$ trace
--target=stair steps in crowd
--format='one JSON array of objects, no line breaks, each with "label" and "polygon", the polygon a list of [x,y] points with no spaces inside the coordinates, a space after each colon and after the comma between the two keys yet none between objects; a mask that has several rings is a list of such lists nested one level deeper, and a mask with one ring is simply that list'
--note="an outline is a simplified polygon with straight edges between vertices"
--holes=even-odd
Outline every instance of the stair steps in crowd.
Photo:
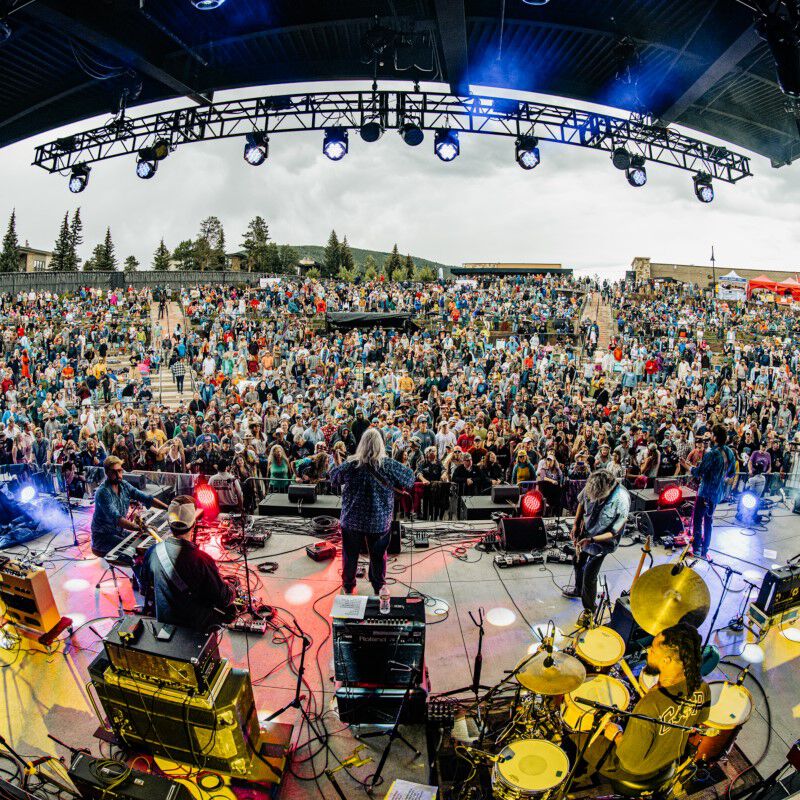
[{"label": "stair steps in crowd", "polygon": [[[160,370],[151,372],[151,386],[155,402],[173,409],[179,406],[181,399],[185,399],[187,403],[191,399],[192,391],[191,376],[187,373],[185,379],[183,397],[179,393],[174,378],[165,361]],[[183,315],[180,303],[173,300],[168,302],[165,316],[159,320],[159,304],[155,300],[151,305],[151,331],[155,337],[156,325],[161,324],[161,340],[172,334],[178,324],[183,325]],[[153,340],[154,348],[160,348],[162,342]]]}]

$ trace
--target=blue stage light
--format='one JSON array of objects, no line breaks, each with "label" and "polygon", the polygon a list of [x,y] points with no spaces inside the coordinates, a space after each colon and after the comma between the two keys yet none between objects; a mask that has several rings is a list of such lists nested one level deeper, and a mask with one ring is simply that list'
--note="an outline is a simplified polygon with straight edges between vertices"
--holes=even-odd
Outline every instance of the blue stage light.
[{"label": "blue stage light", "polygon": [[640,156],[634,156],[631,160],[630,166],[626,171],[626,176],[630,185],[638,188],[644,186],[647,181],[647,175],[644,158]]},{"label": "blue stage light", "polygon": [[436,131],[435,135],[434,148],[435,153],[442,161],[449,162],[454,160],[460,153],[460,148],[458,135],[457,131],[449,129],[441,129]]},{"label": "blue stage light", "polygon": [[77,165],[72,168],[68,184],[69,190],[73,193],[80,193],[85,189],[89,179],[90,167],[83,165]]},{"label": "blue stage light", "polygon": [[214,10],[222,6],[227,0],[191,0],[192,4],[197,10],[204,11]]},{"label": "blue stage light", "polygon": [[540,152],[538,146],[538,140],[534,137],[520,137],[516,142],[516,160],[520,167],[527,170],[535,168],[540,162]]},{"label": "blue stage light", "polygon": [[36,496],[36,491],[34,487],[30,485],[25,485],[22,489],[20,493],[20,501],[23,503],[27,503],[32,501]]},{"label": "blue stage light", "polygon": [[330,159],[336,161],[340,160],[347,154],[349,146],[348,139],[348,133],[346,129],[339,127],[333,127],[325,130],[323,146],[323,153]]},{"label": "blue stage light", "polygon": [[266,134],[262,133],[247,133],[243,156],[245,161],[252,166],[258,166],[264,163],[268,155],[268,138]]},{"label": "blue stage light", "polygon": [[750,491],[744,491],[740,497],[738,503],[736,516],[737,520],[746,525],[749,525],[758,521],[758,512],[761,501],[758,495]]},{"label": "blue stage light", "polygon": [[703,173],[699,173],[693,176],[694,190],[696,196],[698,200],[704,203],[711,203],[714,199],[714,190],[710,176]]}]

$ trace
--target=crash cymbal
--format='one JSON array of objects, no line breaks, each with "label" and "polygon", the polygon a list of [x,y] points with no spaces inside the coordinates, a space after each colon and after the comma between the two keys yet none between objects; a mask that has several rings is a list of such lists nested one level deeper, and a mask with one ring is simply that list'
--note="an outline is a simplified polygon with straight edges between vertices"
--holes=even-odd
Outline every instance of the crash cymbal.
[{"label": "crash cymbal", "polygon": [[705,581],[697,572],[681,563],[656,566],[643,573],[632,586],[630,598],[631,613],[639,626],[652,635],[656,635],[666,628],[684,620],[697,628],[705,619],[710,609],[710,593]]},{"label": "crash cymbal", "polygon": [[552,663],[545,663],[548,659],[548,653],[543,650],[530,659],[516,675],[517,681],[528,690],[537,694],[546,695],[566,694],[574,690],[586,680],[586,671],[584,666],[577,658],[561,652],[553,652],[550,657]]}]

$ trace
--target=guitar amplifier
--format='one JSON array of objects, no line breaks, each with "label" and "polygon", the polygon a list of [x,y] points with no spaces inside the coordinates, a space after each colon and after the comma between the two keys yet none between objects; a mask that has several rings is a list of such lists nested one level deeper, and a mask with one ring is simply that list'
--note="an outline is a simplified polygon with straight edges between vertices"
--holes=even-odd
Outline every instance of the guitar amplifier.
[{"label": "guitar amplifier", "polygon": [[352,725],[393,725],[400,714],[399,722],[405,724],[421,724],[427,720],[427,700],[430,690],[426,670],[422,669],[422,683],[408,690],[407,698],[405,688],[388,688],[337,684],[335,691],[339,718],[342,722]]},{"label": "guitar amplifier", "polygon": [[249,674],[246,670],[232,669],[226,660],[218,662],[205,691],[195,692],[185,687],[164,686],[118,672],[110,664],[105,654],[101,652],[89,666],[89,675],[109,724],[114,733],[127,747],[213,771],[244,778],[251,773],[259,738],[259,723]]},{"label": "guitar amplifier", "polygon": [[425,616],[424,603],[404,598],[391,598],[390,614],[380,614],[378,598],[368,598],[364,620],[335,619],[333,623],[333,644],[335,675],[336,680],[348,685],[391,687],[405,687],[413,677],[414,686],[420,686],[425,647]]},{"label": "guitar amplifier", "polygon": [[757,598],[754,603],[766,616],[773,616],[791,609],[800,603],[800,565],[790,565],[768,571],[765,576]]},{"label": "guitar amplifier", "polygon": [[[164,626],[153,619],[128,614],[112,626],[104,641],[105,652],[112,666],[117,672],[162,686],[171,686],[200,691],[207,689],[210,676],[220,661],[217,636],[213,634],[197,632],[176,626],[169,642],[156,639],[158,631]],[[133,627],[136,631],[136,638],[132,641],[123,641],[120,634]]]},{"label": "guitar amplifier", "polygon": [[61,616],[57,608],[46,571],[41,567],[30,568],[13,559],[6,559],[3,564],[0,560],[0,601],[5,608],[4,616],[13,624],[27,630],[42,634],[47,633],[55,628],[61,620]]}]

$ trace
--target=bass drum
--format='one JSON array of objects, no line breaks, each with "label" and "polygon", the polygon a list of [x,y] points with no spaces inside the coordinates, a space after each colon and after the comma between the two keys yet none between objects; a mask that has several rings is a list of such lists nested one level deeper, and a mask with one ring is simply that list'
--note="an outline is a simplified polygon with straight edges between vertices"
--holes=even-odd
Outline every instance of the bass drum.
[{"label": "bass drum", "polygon": [[711,695],[711,706],[708,719],[702,724],[703,734],[692,734],[688,741],[697,748],[694,757],[695,762],[714,763],[727,753],[744,725],[749,719],[753,710],[752,696],[744,686],[718,681],[709,683]]},{"label": "bass drum", "polygon": [[498,754],[506,759],[494,764],[491,778],[493,795],[496,800],[546,800],[554,795],[567,776],[570,768],[569,761],[564,751],[552,742],[540,739],[522,739],[510,743]]}]

